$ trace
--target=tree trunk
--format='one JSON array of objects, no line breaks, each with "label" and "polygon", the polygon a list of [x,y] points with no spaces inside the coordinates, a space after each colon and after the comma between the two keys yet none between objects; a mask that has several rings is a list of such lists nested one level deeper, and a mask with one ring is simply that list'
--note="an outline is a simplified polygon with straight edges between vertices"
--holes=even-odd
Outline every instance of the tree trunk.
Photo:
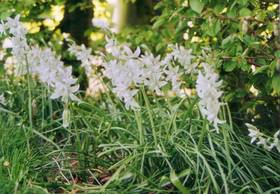
[{"label": "tree trunk", "polygon": [[90,0],[67,0],[65,4],[65,8],[64,17],[59,26],[61,30],[61,32],[70,33],[71,37],[79,44],[83,44],[88,45],[88,38],[85,34],[85,33],[92,25],[91,21],[93,17],[93,8],[92,1]]}]

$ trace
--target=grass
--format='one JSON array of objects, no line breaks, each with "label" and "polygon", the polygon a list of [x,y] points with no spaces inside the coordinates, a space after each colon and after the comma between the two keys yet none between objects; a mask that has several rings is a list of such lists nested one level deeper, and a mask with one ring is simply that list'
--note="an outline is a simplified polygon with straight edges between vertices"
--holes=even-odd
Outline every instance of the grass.
[{"label": "grass", "polygon": [[109,94],[104,95],[99,99],[87,99],[79,105],[71,104],[71,126],[67,129],[61,128],[61,117],[63,105],[56,101],[50,101],[47,94],[48,89],[32,82],[32,126],[30,128],[28,100],[28,88],[25,81],[1,79],[0,87],[8,101],[8,106],[1,106],[0,125],[0,193],[24,193],[28,194],[55,193],[185,193],[279,193],[280,167],[279,163],[280,155],[275,152],[269,152],[250,144],[245,132],[233,123],[226,105],[223,109],[221,115],[228,123],[221,126],[220,133],[211,132],[212,127],[202,118],[198,110],[196,97],[183,99],[161,97],[156,99],[144,92],[138,96],[138,100],[141,105],[141,111],[127,111],[120,101]]}]

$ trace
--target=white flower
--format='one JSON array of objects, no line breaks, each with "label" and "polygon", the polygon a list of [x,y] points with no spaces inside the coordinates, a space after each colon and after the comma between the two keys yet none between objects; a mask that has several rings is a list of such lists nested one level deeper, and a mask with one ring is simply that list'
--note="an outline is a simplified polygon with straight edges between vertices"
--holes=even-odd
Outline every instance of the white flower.
[{"label": "white flower", "polygon": [[280,142],[279,138],[280,130],[279,130],[271,137],[265,138],[265,134],[261,133],[259,129],[252,125],[248,123],[244,124],[246,125],[249,131],[249,137],[251,137],[251,143],[255,143],[253,142],[257,141],[256,145],[263,145],[264,148],[270,151],[272,149],[275,147],[279,153],[280,151]]},{"label": "white flower", "polygon": [[77,80],[72,75],[72,67],[65,67],[63,63],[60,59],[60,57],[57,57],[54,52],[50,49],[42,49],[34,45],[27,54],[27,58],[30,65],[31,63],[31,72],[39,77],[40,81],[53,89],[53,92],[51,96],[52,99],[56,99],[61,97],[62,101],[66,103],[70,100],[79,101],[77,97],[73,94],[79,90],[79,85],[76,84]]},{"label": "white flower", "polygon": [[86,72],[86,73],[89,77],[92,73],[93,72],[92,63],[95,59],[93,55],[91,55],[92,50],[89,48],[87,49],[83,44],[80,46],[79,46],[74,43],[72,43],[69,48],[70,53],[74,54],[77,59],[82,62],[81,65],[81,66],[85,68]]},{"label": "white flower", "polygon": [[276,147],[277,151],[280,152],[280,142],[279,138],[280,130],[279,130],[274,134],[273,139],[273,144],[272,142],[269,148],[272,149],[275,147]]},{"label": "white flower", "polygon": [[267,139],[261,136],[259,137],[258,138],[258,142],[255,144],[259,145],[263,145],[264,148],[270,151],[272,149],[268,146]]},{"label": "white flower", "polygon": [[122,49],[121,47],[123,54],[120,58],[123,59],[136,59],[140,56],[141,52],[140,48],[138,46],[137,48],[134,52],[130,49],[128,45],[123,45]]},{"label": "white flower", "polygon": [[8,32],[6,33],[12,35],[9,39],[9,44],[3,46],[7,47],[6,46],[12,49],[12,53],[17,62],[15,65],[15,74],[19,76],[23,75],[27,73],[26,52],[27,52],[29,48],[27,42],[25,35],[26,35],[27,31],[20,22],[19,20],[20,16],[18,15],[14,18],[7,18],[7,19],[6,23],[1,22],[1,31],[4,30]]},{"label": "white flower", "polygon": [[188,27],[193,28],[191,27],[195,27],[194,26],[192,21],[188,21],[187,23]]},{"label": "white flower", "polygon": [[170,55],[172,55],[174,58],[176,60],[183,66],[187,74],[194,72],[197,66],[197,64],[196,63],[192,63],[192,59],[195,57],[192,54],[192,50],[188,50],[183,47],[184,46],[178,46],[177,44],[175,45],[169,45],[173,50]]},{"label": "white flower", "polygon": [[181,83],[180,78],[181,74],[179,65],[175,66],[175,60],[182,64],[182,66],[187,67],[190,73],[195,66],[191,64],[193,56],[191,55],[191,51],[179,46],[172,46],[173,52],[169,53],[162,61],[160,56],[155,56],[150,53],[141,54],[140,48],[138,48],[134,51],[127,45],[120,45],[114,40],[106,37],[107,42],[106,46],[106,50],[110,55],[105,58],[110,60],[104,64],[105,69],[104,71],[104,75],[111,80],[113,87],[113,92],[124,101],[127,107],[131,108],[139,107],[134,98],[141,86],[146,86],[152,91],[159,95],[162,95],[161,89],[169,82],[172,84],[172,91],[177,94],[180,94]]},{"label": "white flower", "polygon": [[249,135],[247,136],[251,137],[251,144],[255,142],[258,138],[263,136],[262,132],[261,134],[259,130],[260,129],[258,129],[254,126],[248,123],[244,124],[247,126],[249,133]]},{"label": "white flower", "polygon": [[119,88],[115,88],[114,87],[113,92],[117,94],[117,96],[119,96],[121,100],[123,100],[127,109],[132,108],[130,109],[136,110],[140,108],[139,104],[138,104],[134,98],[135,96],[138,92],[138,90],[137,89],[133,89],[123,88],[124,89],[117,87]]},{"label": "white flower", "polygon": [[79,85],[76,84],[77,79],[74,79],[72,76],[72,68],[70,65],[69,67],[65,67],[60,69],[56,72],[56,77],[52,84],[54,89],[54,91],[52,95],[51,96],[52,99],[60,98],[61,97],[63,102],[67,103],[69,100],[78,101],[77,97],[73,94],[76,93],[79,89]]},{"label": "white flower", "polygon": [[98,19],[94,18],[92,21],[93,26],[103,29],[109,29],[109,24],[106,20],[102,19]]},{"label": "white flower", "polygon": [[203,116],[207,118],[210,123],[213,123],[216,130],[218,133],[218,128],[217,124],[219,124],[225,122],[218,119],[218,115],[220,108],[221,104],[219,101],[220,96],[221,97],[222,93],[219,89],[222,83],[221,81],[218,81],[218,75],[212,70],[208,64],[204,63],[203,65],[204,69],[204,73],[203,74],[200,70],[196,83],[196,90],[198,95],[200,99],[199,106],[201,112]]},{"label": "white flower", "polygon": [[112,39],[106,38],[107,42],[106,47],[107,52],[112,55],[107,63],[104,63],[104,75],[111,80],[113,87],[112,91],[124,102],[127,108],[137,109],[140,107],[137,103],[134,98],[138,92],[138,86],[142,84],[144,79],[143,75],[145,75],[144,70],[144,65],[140,58],[141,51],[138,47],[134,52],[130,49],[128,45],[118,45],[116,41]]},{"label": "white flower", "polygon": [[5,38],[7,39],[4,39],[2,46],[2,47],[6,49],[7,48],[13,48],[13,44],[11,40],[9,38]]},{"label": "white flower", "polygon": [[29,49],[29,47],[27,43],[25,38],[19,37],[11,37],[12,47],[12,54],[15,58],[17,62],[15,65],[15,72],[16,76],[21,76],[26,74],[27,72],[27,61],[26,56]]},{"label": "white flower", "polygon": [[179,70],[179,66],[173,67],[170,65],[169,65],[167,70],[165,70],[166,76],[167,74],[166,79],[166,81],[170,81],[172,84],[172,91],[177,94],[181,93],[180,92],[181,85],[181,81],[179,79],[180,75]]},{"label": "white flower", "polygon": [[111,54],[115,57],[119,57],[121,53],[121,49],[120,48],[117,44],[116,40],[111,39],[107,37],[106,38],[107,44],[105,45],[106,51],[107,52]]},{"label": "white flower", "polygon": [[277,136],[280,134],[277,132],[275,133],[274,138],[274,142],[269,145],[271,138],[265,138],[265,135],[262,133],[261,133],[259,129],[252,125],[248,123],[244,124],[247,126],[249,133],[249,137],[251,137],[251,143],[255,143],[253,142],[257,141],[256,145],[262,145],[265,149],[270,151],[272,149],[276,146],[279,147],[279,144]]},{"label": "white flower", "polygon": [[[111,79],[113,87],[113,92],[121,99],[125,102],[127,108],[130,108],[135,109],[139,107],[135,100],[132,98],[137,94],[138,90],[134,89],[131,89],[131,87],[139,82],[141,74],[139,68],[137,68],[137,62],[131,59],[127,61],[123,62],[115,60],[112,60],[107,63],[105,63],[105,66],[104,75],[110,79]],[[136,68],[132,68],[135,64]]]},{"label": "white flower", "polygon": [[166,66],[167,65],[168,65],[172,62],[173,58],[173,53],[168,53],[162,61],[162,64]]},{"label": "white flower", "polygon": [[164,80],[163,74],[164,72],[164,68],[159,56],[157,57],[153,56],[153,54],[147,54],[141,57],[141,59],[144,65],[144,70],[143,75],[145,79],[144,80],[144,85],[148,86],[150,90],[155,91],[159,96],[161,93],[160,89],[168,83]]},{"label": "white flower", "polygon": [[55,54],[51,49],[42,49],[37,46],[30,47],[27,42],[26,37],[27,30],[23,26],[19,20],[20,16],[19,15],[14,18],[8,18],[5,24],[5,28],[8,32],[10,42],[9,45],[12,49],[13,59],[16,61],[15,66],[15,74],[19,76],[28,73],[35,75],[39,78],[40,81],[53,89],[53,93],[51,96],[53,99],[61,97],[62,101],[66,103],[70,100],[79,100],[73,93],[77,92],[79,87],[76,83],[77,80],[73,78],[72,73],[72,67],[65,67],[62,61]]},{"label": "white flower", "polygon": [[[16,62],[13,64],[15,67],[15,74],[19,76],[24,74],[29,73],[39,78],[41,82],[51,88],[52,90],[51,98],[54,99],[60,98],[66,105],[70,100],[75,101],[81,101],[74,94],[79,90],[79,86],[76,82],[78,81],[72,75],[72,67],[65,67],[62,61],[55,54],[51,49],[42,49],[37,46],[29,46],[25,36],[27,32],[19,20],[19,15],[14,18],[8,18],[6,23],[0,23],[0,32],[2,32],[2,29],[6,30],[9,37],[10,42],[3,45],[6,47],[11,47],[12,53],[12,59]],[[69,125],[70,119],[70,113],[68,109],[63,110],[63,126],[66,127]],[[81,50],[84,54],[79,56],[82,61],[91,53],[87,50],[83,46]],[[90,62],[86,61],[84,62],[88,64]]]}]

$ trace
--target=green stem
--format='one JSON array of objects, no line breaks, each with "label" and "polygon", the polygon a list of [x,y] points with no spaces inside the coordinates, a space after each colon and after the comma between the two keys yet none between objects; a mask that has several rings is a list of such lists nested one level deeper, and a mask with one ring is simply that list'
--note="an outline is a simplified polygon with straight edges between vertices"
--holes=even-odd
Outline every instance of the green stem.
[{"label": "green stem", "polygon": [[208,120],[204,119],[203,124],[201,135],[200,134],[198,145],[198,147],[199,151],[201,147],[205,138],[205,136],[207,133],[208,129],[207,125],[207,121]]},{"label": "green stem", "polygon": [[25,57],[26,61],[27,73],[28,91],[28,105],[29,119],[30,129],[34,128],[33,127],[32,114],[32,100],[31,85],[30,72],[29,65],[26,55]]},{"label": "green stem", "polygon": [[30,77],[29,72],[27,77],[28,81],[28,105],[29,119],[30,129],[34,128],[33,127],[32,112],[32,97],[31,88]]},{"label": "green stem", "polygon": [[[29,122],[29,126],[31,132],[33,128],[32,109],[32,99],[31,84],[30,73],[29,64],[27,58],[27,56],[25,56],[27,72],[27,76],[28,92],[28,108]],[[26,133],[27,143],[27,147],[30,153],[30,145],[29,140],[27,135]]]},{"label": "green stem", "polygon": [[231,154],[229,144],[229,139],[228,135],[229,137],[228,130],[225,128],[222,130],[223,134],[225,147],[227,160],[228,168],[228,172],[231,172],[231,163],[230,152]]},{"label": "green stem", "polygon": [[144,88],[145,87],[141,87],[141,89],[144,99],[146,107],[147,107],[149,118],[151,125],[153,136],[154,140],[156,145],[158,145],[157,135],[156,132],[154,123],[153,118],[153,116],[150,104]]},{"label": "green stem", "polygon": [[227,110],[228,120],[230,127],[231,130],[233,130],[232,116],[231,115],[230,109],[228,103],[226,103],[226,105],[225,105]]},{"label": "green stem", "polygon": [[142,118],[140,112],[136,110],[137,111],[134,111],[137,124],[139,133],[139,140],[141,145],[145,144],[144,143],[144,132],[143,134],[144,130],[143,132]]},{"label": "green stem", "polygon": [[[52,99],[51,101],[50,97],[48,97],[49,111],[51,122],[52,124],[53,122],[53,112]],[[48,92],[48,95],[51,93],[49,85],[48,87],[47,90],[48,88],[47,94]]]},{"label": "green stem", "polygon": [[45,106],[46,92],[46,88],[44,87],[42,87],[43,94],[41,100],[42,100],[42,104],[41,113],[42,114],[41,121],[41,128],[45,127],[44,126],[45,114]]}]

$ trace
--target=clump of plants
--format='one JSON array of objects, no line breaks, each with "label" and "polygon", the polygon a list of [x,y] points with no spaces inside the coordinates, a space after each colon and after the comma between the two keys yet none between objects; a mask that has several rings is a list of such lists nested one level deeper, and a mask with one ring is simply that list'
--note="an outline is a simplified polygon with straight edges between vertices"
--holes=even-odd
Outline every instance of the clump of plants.
[{"label": "clump of plants", "polygon": [[[223,95],[223,84],[215,67],[215,56],[211,49],[204,48],[199,55],[195,55],[192,50],[177,44],[168,45],[167,53],[157,56],[147,49],[131,49],[128,43],[119,43],[110,29],[110,25],[101,20],[94,20],[94,25],[101,28],[107,34],[105,50],[97,56],[93,55],[91,49],[70,42],[69,51],[80,61],[88,76],[94,75],[106,89],[102,90],[101,99],[93,99],[85,97],[72,73],[71,67],[65,65],[50,48],[44,48],[28,43],[27,34],[18,17],[10,18],[0,24],[0,33],[10,38],[11,44],[7,51],[15,60],[14,66],[15,72],[12,76],[3,76],[1,87],[3,94],[0,99],[2,113],[0,119],[9,121],[1,126],[4,135],[0,136],[2,141],[10,135],[21,134],[22,141],[16,144],[1,142],[3,148],[0,153],[5,166],[1,166],[0,173],[9,176],[10,184],[15,192],[49,192],[68,191],[106,193],[170,193],[174,192],[185,193],[269,193],[279,191],[278,184],[280,169],[278,164],[279,158],[279,132],[275,134],[273,139],[268,138],[255,127],[247,123],[253,143],[258,139],[258,145],[263,145],[265,149],[250,144],[247,137],[232,121],[231,113],[227,102]],[[25,172],[15,170],[24,168],[18,165],[25,157],[30,158],[30,163],[25,164]],[[28,106],[24,105],[23,95],[28,93]],[[17,156],[15,147],[23,148],[27,147]],[[103,62],[97,66],[93,65],[97,57]],[[8,154],[7,149],[13,149],[12,157]],[[9,131],[13,126],[16,131]],[[39,155],[38,160],[31,160]]]}]

